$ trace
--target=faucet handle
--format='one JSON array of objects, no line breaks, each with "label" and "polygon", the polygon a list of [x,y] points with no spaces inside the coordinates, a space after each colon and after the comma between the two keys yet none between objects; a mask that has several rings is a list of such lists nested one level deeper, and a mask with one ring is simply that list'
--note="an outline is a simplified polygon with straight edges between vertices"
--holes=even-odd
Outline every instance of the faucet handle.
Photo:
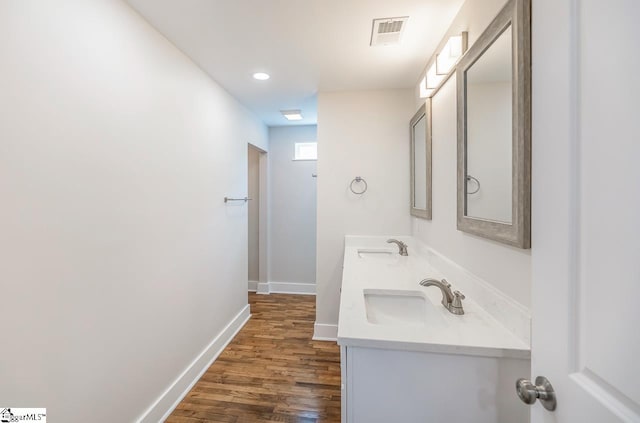
[{"label": "faucet handle", "polygon": [[447,280],[443,278],[442,280],[441,280],[444,285],[448,288],[451,288],[451,284],[450,283],[449,284]]},{"label": "faucet handle", "polygon": [[462,304],[462,300],[466,298],[462,293],[457,290],[453,292],[453,299],[448,309],[451,313],[458,315],[462,315],[465,314],[464,311]]},{"label": "faucet handle", "polygon": [[458,314],[463,314],[462,300],[466,298],[464,294],[457,290],[453,292],[453,299],[451,303],[451,307],[454,309],[458,310],[461,312]]}]

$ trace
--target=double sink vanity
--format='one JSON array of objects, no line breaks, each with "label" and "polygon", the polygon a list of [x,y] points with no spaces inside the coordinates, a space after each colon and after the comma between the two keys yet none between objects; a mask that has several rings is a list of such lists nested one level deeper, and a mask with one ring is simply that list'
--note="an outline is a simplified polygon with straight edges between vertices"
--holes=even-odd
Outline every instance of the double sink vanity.
[{"label": "double sink vanity", "polygon": [[[387,237],[362,237],[346,236],[337,343],[341,346],[343,422],[440,422],[446,421],[488,423],[503,421],[528,422],[528,409],[514,399],[513,381],[523,374],[528,374],[530,352],[528,311],[493,287],[411,237],[394,237],[407,245],[408,256],[401,256],[398,246],[387,243]],[[444,292],[437,286],[420,286],[423,279],[450,282],[452,292],[457,290],[464,314],[455,314],[443,304]]]}]

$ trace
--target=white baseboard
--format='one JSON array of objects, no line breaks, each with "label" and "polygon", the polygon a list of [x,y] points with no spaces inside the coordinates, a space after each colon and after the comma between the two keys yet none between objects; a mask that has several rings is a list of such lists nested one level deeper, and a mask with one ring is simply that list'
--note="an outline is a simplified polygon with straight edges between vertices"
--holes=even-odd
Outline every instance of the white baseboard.
[{"label": "white baseboard", "polygon": [[264,283],[260,282],[255,282],[256,285],[255,290],[251,290],[252,283],[250,280],[249,285],[249,290],[258,294],[271,294],[269,293],[286,294],[311,295],[316,295],[316,285],[311,283],[278,282],[268,282]]},{"label": "white baseboard", "polygon": [[155,423],[165,421],[172,412],[211,365],[217,358],[224,349],[251,317],[250,312],[250,306],[246,305],[177,378],[142,415],[138,420],[138,423]]},{"label": "white baseboard", "polygon": [[257,281],[248,280],[248,291],[251,292],[257,292],[259,282]]},{"label": "white baseboard", "polygon": [[266,295],[270,293],[269,283],[267,282],[260,282],[257,284],[257,288],[256,293],[259,294],[264,294]]},{"label": "white baseboard", "polygon": [[326,341],[337,341],[338,326],[333,324],[324,324],[314,323],[314,334],[312,338],[313,340]]},{"label": "white baseboard", "polygon": [[269,282],[269,293],[291,294],[316,295],[316,285],[309,283],[278,282]]}]

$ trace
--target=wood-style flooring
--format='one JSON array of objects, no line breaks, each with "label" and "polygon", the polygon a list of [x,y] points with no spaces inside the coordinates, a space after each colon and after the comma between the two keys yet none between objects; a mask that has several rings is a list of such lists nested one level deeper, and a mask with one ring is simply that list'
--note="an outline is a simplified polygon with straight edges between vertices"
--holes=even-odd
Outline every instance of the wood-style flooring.
[{"label": "wood-style flooring", "polygon": [[299,295],[263,295],[249,294],[252,317],[179,405],[168,419],[168,423],[225,422],[290,422],[294,423],[340,422],[340,365],[339,348],[335,342],[312,341],[315,312],[315,297]]}]

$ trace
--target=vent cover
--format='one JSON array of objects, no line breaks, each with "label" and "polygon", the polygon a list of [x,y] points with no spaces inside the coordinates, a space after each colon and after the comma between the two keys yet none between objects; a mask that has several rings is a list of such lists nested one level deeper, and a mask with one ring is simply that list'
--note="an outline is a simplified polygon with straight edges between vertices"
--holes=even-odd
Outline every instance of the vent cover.
[{"label": "vent cover", "polygon": [[396,44],[400,42],[406,22],[409,17],[405,15],[404,17],[382,18],[374,19],[372,29],[370,45],[372,46]]}]

